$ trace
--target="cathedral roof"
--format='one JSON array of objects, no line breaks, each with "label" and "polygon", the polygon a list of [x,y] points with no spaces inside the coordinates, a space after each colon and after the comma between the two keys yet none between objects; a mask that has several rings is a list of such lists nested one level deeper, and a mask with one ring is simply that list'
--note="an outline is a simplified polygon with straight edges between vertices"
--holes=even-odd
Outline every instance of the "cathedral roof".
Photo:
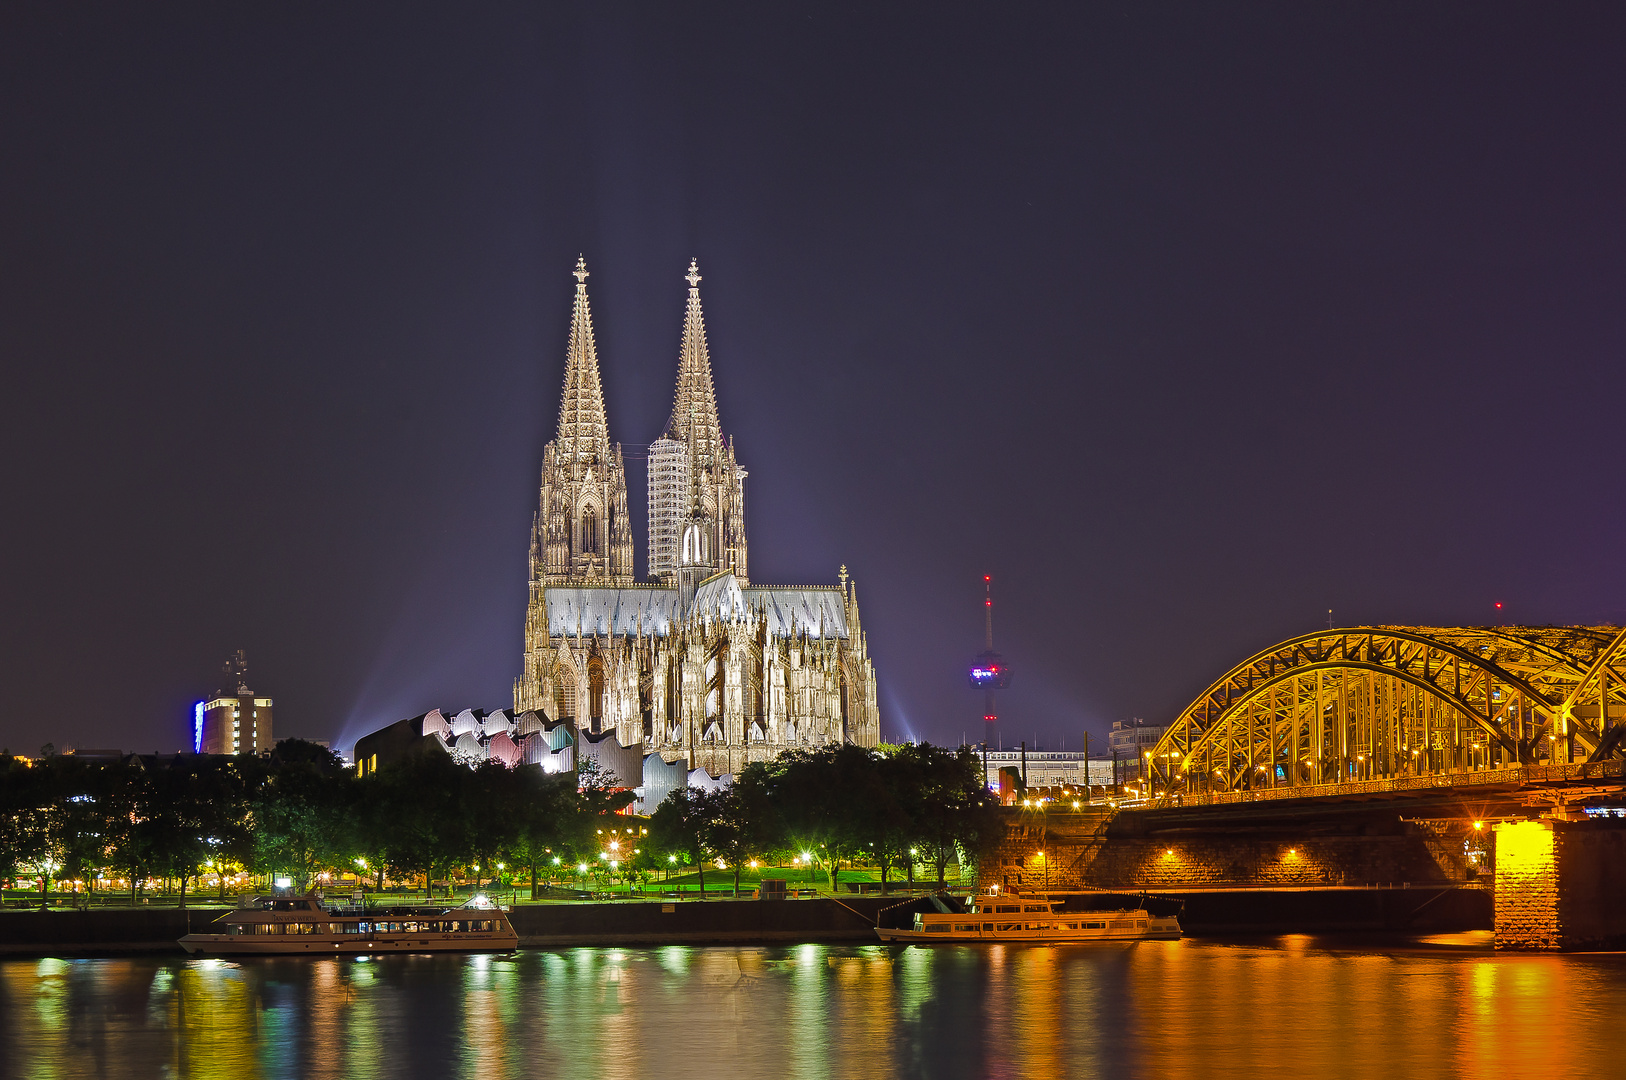
[{"label": "cathedral roof", "polygon": [[722,572],[704,580],[697,587],[686,614],[690,616],[724,620],[744,616],[747,610],[746,602],[736,576],[731,572]]},{"label": "cathedral roof", "polygon": [[592,635],[630,636],[637,634],[667,635],[676,618],[679,596],[677,589],[656,587],[597,587],[551,586],[544,589],[549,636]]},{"label": "cathedral roof", "polygon": [[610,456],[607,422],[593,332],[590,308],[585,285],[586,272],[584,259],[579,258],[574,274],[578,281],[570,327],[564,383],[556,441],[558,454],[561,460],[606,460]]},{"label": "cathedral roof", "polygon": [[680,612],[680,594],[678,589],[646,586],[616,587],[549,586],[544,590],[549,636],[599,636],[670,635],[675,625],[698,618],[725,619],[756,612],[766,619],[769,632],[777,635],[848,638],[846,607],[841,590],[833,586],[740,586],[732,572],[725,572],[700,583],[687,610]]},{"label": "cathedral roof", "polygon": [[752,586],[742,590],[748,604],[766,615],[770,632],[782,635],[799,635],[805,632],[813,636],[848,638],[845,605],[841,591],[833,586]]}]

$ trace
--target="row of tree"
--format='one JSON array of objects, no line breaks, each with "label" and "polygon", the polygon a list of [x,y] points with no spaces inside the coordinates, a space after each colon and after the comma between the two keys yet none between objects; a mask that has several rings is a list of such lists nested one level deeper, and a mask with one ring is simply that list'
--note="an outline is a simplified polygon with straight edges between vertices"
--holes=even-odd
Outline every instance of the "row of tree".
[{"label": "row of tree", "polygon": [[[921,745],[867,749],[850,745],[792,753],[746,768],[731,788],[709,792],[683,787],[670,795],[645,826],[620,815],[635,796],[589,763],[578,775],[548,776],[533,766],[509,769],[492,762],[471,770],[438,753],[422,753],[361,778],[322,746],[286,739],[268,757],[183,755],[97,764],[58,754],[32,763],[0,754],[0,879],[27,875],[94,885],[99,876],[126,879],[133,896],[148,877],[176,880],[184,891],[201,875],[218,876],[221,894],[235,873],[287,878],[301,889],[332,871],[374,878],[446,880],[458,869],[508,867],[536,893],[542,879],[568,875],[572,865],[618,863],[624,873],[648,875],[676,864],[720,861],[736,871],[750,858],[805,857],[827,870],[833,888],[840,865],[857,861],[881,867],[883,882],[901,866],[928,865],[942,881],[947,866],[988,836],[996,821],[976,755]],[[604,838],[627,833],[634,826],[631,842],[611,852]]]},{"label": "row of tree", "polygon": [[737,893],[741,866],[752,858],[811,858],[827,873],[833,890],[841,864],[859,862],[879,868],[883,893],[892,874],[901,869],[911,877],[917,864],[930,867],[942,885],[948,865],[972,855],[1002,828],[997,799],[986,790],[980,761],[968,747],[954,752],[922,743],[870,749],[848,744],[812,750],[791,750],[767,762],[749,764],[728,788],[709,792],[687,787],[673,791],[653,813],[650,831],[654,850],[683,851],[701,868],[707,855],[733,868]]}]

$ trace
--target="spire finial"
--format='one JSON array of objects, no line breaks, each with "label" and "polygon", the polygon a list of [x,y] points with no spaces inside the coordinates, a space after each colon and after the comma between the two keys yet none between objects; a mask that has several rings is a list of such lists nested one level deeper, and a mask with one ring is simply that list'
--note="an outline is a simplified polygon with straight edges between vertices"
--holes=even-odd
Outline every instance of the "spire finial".
[{"label": "spire finial", "polygon": [[691,262],[688,273],[685,277],[690,286],[691,290],[697,289],[698,285],[702,278],[698,272],[697,263],[697,259],[691,257]]},{"label": "spire finial", "polygon": [[584,256],[579,255],[577,265],[573,274],[576,278],[578,282],[578,289],[583,289],[585,286],[585,279],[590,275],[586,269]]}]

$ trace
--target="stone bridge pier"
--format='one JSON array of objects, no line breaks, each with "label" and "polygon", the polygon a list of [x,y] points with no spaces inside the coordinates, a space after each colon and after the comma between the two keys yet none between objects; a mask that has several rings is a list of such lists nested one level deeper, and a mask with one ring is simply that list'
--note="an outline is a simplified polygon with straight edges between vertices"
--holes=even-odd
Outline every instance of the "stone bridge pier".
[{"label": "stone bridge pier", "polygon": [[1626,819],[1609,817],[1589,820],[1570,820],[1556,816],[1538,819],[1502,822],[1494,827],[1495,880],[1494,897],[1495,946],[1499,949],[1578,951],[1626,948]]}]

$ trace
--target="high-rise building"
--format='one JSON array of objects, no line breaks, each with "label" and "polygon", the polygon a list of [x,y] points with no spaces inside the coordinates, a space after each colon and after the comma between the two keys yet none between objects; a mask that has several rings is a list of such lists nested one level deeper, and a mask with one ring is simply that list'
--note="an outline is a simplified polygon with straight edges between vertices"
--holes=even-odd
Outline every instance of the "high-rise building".
[{"label": "high-rise building", "polygon": [[194,752],[212,754],[265,753],[273,747],[273,702],[270,697],[257,697],[247,685],[246,651],[238,649],[223,667],[221,687],[213,699],[196,703],[194,707]]},{"label": "high-rise building", "polygon": [[852,742],[871,747],[880,741],[875,679],[859,617],[855,586],[843,566],[835,586],[752,586],[748,576],[743,487],[746,475],[720,428],[701,308],[698,267],[691,261],[673,412],[650,449],[648,583],[634,582],[621,452],[609,442],[585,284],[586,266],[579,260],[558,434],[544,449],[539,510],[533,531],[522,671],[515,684],[515,711],[534,711],[549,722],[565,720],[592,735],[613,730],[619,743],[720,776],[789,748]]}]

